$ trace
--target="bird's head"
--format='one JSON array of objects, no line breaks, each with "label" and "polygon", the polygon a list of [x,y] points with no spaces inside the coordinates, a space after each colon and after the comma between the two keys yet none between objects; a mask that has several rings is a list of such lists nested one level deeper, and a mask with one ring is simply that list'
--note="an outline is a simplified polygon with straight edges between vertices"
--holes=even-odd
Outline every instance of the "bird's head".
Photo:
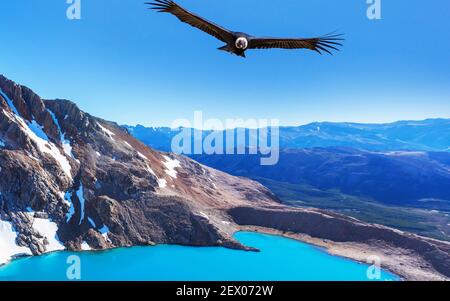
[{"label": "bird's head", "polygon": [[244,37],[240,37],[236,40],[235,44],[236,48],[244,50],[247,49],[248,45],[248,40]]}]

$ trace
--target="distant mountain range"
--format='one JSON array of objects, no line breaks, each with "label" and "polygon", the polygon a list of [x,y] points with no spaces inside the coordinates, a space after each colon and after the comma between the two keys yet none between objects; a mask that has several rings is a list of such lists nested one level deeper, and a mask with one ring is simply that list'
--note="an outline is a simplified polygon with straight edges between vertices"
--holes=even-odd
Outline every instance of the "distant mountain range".
[{"label": "distant mountain range", "polygon": [[350,148],[309,148],[307,149],[289,149],[281,150],[279,163],[272,166],[260,166],[259,155],[210,155],[192,156],[198,161],[208,166],[239,176],[269,179],[279,182],[309,185],[324,190],[336,189],[346,194],[365,197],[388,204],[403,205],[421,205],[427,200],[442,200],[442,205],[450,209],[450,153],[444,152],[409,152],[401,151],[375,152],[363,151]]},{"label": "distant mountain range", "polygon": [[[389,124],[315,123],[298,127],[284,127],[280,129],[280,162],[273,166],[261,166],[259,155],[195,155],[191,157],[204,164],[235,175],[253,178],[262,178],[294,184],[307,184],[322,189],[338,189],[344,193],[367,197],[389,204],[413,204],[424,199],[436,199],[450,201],[450,123],[450,119],[431,119],[422,121],[401,121]],[[142,126],[131,127],[126,126],[129,132],[137,138],[152,147],[163,150],[170,149],[171,140],[179,131],[166,128],[146,128]],[[208,135],[211,131],[204,131],[203,136]]]},{"label": "distant mountain range", "polygon": [[[374,151],[393,151],[397,150],[426,151],[450,151],[450,119],[430,119],[421,121],[401,121],[385,124],[334,123],[330,122],[318,122],[296,127],[280,127],[280,148],[301,148],[334,147],[339,146]],[[125,126],[131,134],[151,147],[166,151],[170,151],[172,138],[181,131],[168,128],[148,128],[141,125],[135,126]],[[209,135],[210,131],[203,131],[203,136]]]}]

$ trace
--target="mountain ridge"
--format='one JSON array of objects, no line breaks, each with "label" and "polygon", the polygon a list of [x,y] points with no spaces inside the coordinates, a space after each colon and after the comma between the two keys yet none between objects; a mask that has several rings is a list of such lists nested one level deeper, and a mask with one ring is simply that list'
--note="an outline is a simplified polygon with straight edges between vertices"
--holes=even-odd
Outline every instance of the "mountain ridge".
[{"label": "mountain ridge", "polygon": [[[450,119],[438,118],[415,121],[398,121],[391,123],[380,124],[341,122],[315,122],[300,126],[283,126],[279,127],[280,137],[280,148],[303,148],[326,147],[350,147],[362,150],[379,151],[450,151]],[[164,127],[145,127],[141,125],[131,126],[124,125],[133,135],[145,143],[156,148],[168,151],[171,147],[170,140],[181,131]],[[210,134],[211,130],[204,130],[203,136]],[[250,130],[246,129],[248,135]]]}]

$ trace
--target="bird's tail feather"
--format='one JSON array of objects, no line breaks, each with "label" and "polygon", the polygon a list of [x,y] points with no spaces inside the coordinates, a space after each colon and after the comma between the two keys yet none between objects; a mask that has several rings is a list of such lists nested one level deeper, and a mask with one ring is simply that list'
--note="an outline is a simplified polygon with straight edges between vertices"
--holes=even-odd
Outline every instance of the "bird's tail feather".
[{"label": "bird's tail feather", "polygon": [[218,48],[218,50],[226,51],[230,52],[230,49],[228,45],[224,45],[224,46]]}]

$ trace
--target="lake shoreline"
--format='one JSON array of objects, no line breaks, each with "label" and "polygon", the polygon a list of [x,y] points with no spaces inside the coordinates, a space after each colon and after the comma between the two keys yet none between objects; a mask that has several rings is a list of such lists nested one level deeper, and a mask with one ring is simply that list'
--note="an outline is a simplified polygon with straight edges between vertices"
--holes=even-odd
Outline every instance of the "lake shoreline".
[{"label": "lake shoreline", "polygon": [[[14,259],[0,269],[0,281],[17,280],[35,281],[52,280],[64,280],[67,256],[78,255],[84,264],[83,270],[86,271],[83,280],[92,281],[162,281],[182,281],[211,279],[215,281],[241,280],[254,281],[367,281],[366,274],[367,264],[363,265],[351,260],[330,254],[311,244],[298,241],[278,235],[269,235],[252,231],[238,231],[232,237],[244,244],[261,250],[261,252],[252,252],[244,249],[240,250],[223,247],[209,247],[169,245],[156,245],[151,248],[149,246],[120,248],[96,251],[57,251],[38,256],[23,257]],[[397,280],[398,276],[383,270],[381,280]],[[124,270],[116,264],[126,264],[129,273],[122,274]],[[205,264],[206,269],[197,269],[192,267]],[[114,270],[108,270],[108,266],[115,266]],[[36,271],[32,274],[28,274],[30,270]],[[149,269],[154,272],[146,273]]]},{"label": "lake shoreline", "polygon": [[432,268],[427,266],[425,261],[407,250],[401,250],[382,244],[378,245],[374,244],[347,242],[343,243],[324,239],[315,238],[305,234],[301,234],[293,232],[286,232],[274,229],[257,226],[239,226],[237,232],[242,231],[268,234],[275,235],[296,240],[305,243],[321,248],[330,255],[337,256],[352,260],[364,264],[368,264],[367,259],[370,256],[378,256],[381,260],[381,268],[399,277],[401,281],[449,281],[449,279],[439,273]]}]

